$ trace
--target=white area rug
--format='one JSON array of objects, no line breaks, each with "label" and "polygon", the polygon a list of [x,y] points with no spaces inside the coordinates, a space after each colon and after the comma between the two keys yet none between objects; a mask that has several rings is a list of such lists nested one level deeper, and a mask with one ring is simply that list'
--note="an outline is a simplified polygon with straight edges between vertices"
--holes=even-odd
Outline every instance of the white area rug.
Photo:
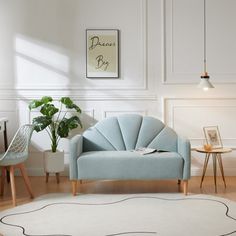
[{"label": "white area rug", "polygon": [[36,199],[32,202],[0,213],[0,232],[5,236],[17,236],[21,235],[34,236],[65,236],[69,235],[78,236],[114,236],[118,235],[139,236],[210,236],[236,235],[236,202],[231,201],[221,198],[205,195],[193,195],[185,197],[183,194],[156,194],[96,195],[79,195],[74,197],[69,194],[49,194]]}]

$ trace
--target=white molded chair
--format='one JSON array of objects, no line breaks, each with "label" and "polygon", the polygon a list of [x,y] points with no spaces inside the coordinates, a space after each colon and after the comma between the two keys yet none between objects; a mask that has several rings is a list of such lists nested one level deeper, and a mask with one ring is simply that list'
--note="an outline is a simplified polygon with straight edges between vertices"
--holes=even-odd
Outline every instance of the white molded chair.
[{"label": "white molded chair", "polygon": [[13,138],[6,152],[2,154],[0,154],[0,158],[1,176],[2,174],[1,183],[1,188],[0,195],[2,196],[4,192],[4,185],[6,173],[6,170],[9,170],[10,174],[10,178],[11,188],[12,193],[13,205],[16,206],[16,192],[15,188],[14,171],[15,168],[19,168],[23,177],[26,186],[31,198],[33,198],[34,197],[28,176],[25,170],[25,167],[23,162],[28,158],[28,152],[30,141],[34,127],[35,126],[27,124],[20,127]]}]

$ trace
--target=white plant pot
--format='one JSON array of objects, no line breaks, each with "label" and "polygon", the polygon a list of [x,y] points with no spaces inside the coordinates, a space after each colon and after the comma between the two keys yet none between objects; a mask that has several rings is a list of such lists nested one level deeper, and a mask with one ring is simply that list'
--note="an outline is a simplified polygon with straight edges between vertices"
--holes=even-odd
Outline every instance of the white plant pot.
[{"label": "white plant pot", "polygon": [[59,151],[53,152],[50,150],[46,150],[44,153],[44,169],[46,173],[58,173],[64,171],[64,151]]}]

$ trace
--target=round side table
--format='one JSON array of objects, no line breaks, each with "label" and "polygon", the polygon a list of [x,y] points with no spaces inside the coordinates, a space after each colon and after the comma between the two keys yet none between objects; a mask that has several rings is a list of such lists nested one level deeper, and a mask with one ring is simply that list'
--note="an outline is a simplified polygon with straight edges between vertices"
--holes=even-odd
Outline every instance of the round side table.
[{"label": "round side table", "polygon": [[201,189],[202,185],[205,175],[209,159],[210,155],[212,155],[213,163],[214,182],[215,188],[215,192],[217,193],[216,175],[216,169],[217,171],[216,164],[216,160],[218,160],[218,162],[222,176],[222,177],[224,184],[225,188],[226,186],[226,184],[224,174],[223,165],[222,161],[221,154],[232,152],[232,149],[230,148],[221,148],[213,149],[209,151],[207,151],[203,148],[198,148],[194,149],[198,152],[203,153],[205,153],[205,158],[202,175],[200,186]]}]

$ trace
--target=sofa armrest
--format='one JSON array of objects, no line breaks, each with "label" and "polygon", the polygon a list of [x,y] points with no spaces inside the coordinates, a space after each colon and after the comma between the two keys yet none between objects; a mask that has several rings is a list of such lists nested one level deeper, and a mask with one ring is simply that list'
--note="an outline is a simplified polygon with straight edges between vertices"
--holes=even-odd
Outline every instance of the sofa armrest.
[{"label": "sofa armrest", "polygon": [[81,153],[82,153],[83,149],[83,136],[81,135],[77,135],[70,139],[69,144],[70,155],[69,156],[69,174],[70,180],[77,180],[78,178],[78,173],[77,160]]},{"label": "sofa armrest", "polygon": [[191,148],[190,141],[187,139],[183,137],[179,136],[178,139],[178,153],[183,157],[184,161],[183,176],[183,180],[187,180],[190,179],[191,175]]}]

